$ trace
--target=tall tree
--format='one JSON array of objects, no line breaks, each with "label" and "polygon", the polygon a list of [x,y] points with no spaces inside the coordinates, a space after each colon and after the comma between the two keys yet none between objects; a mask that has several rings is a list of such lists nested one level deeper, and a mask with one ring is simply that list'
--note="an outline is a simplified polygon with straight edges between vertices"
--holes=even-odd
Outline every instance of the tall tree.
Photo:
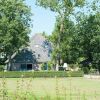
[{"label": "tall tree", "polygon": [[81,20],[79,24],[78,22],[78,26],[77,29],[78,27],[77,31],[78,30],[76,35],[74,37],[72,42],[74,50],[76,47],[80,53],[79,57],[84,57],[84,58],[89,60],[90,62],[91,60],[92,65],[98,68],[100,72],[100,19],[99,21],[100,17],[100,13],[97,12],[95,15],[89,15],[89,17],[83,18],[85,20]]},{"label": "tall tree", "polygon": [[59,17],[60,23],[60,29],[57,36],[58,36],[57,40],[57,44],[58,52],[56,54],[58,57],[58,62],[60,66],[60,58],[61,60],[60,55],[60,50],[61,46],[60,48],[61,43],[60,45],[61,41],[61,37],[62,38],[60,35],[64,32],[64,22],[66,19],[67,18],[70,16],[76,7],[80,7],[84,5],[84,1],[86,0],[52,0],[54,1],[50,0],[35,0],[37,1],[37,5],[41,6],[45,8],[48,8],[52,11],[56,12],[57,14],[60,18]]},{"label": "tall tree", "polygon": [[70,48],[70,44],[72,40],[73,36],[75,32],[75,26],[73,22],[67,18],[66,19],[64,22],[64,30],[60,35],[61,39],[60,37],[60,48],[56,48],[58,47],[56,46],[58,43],[58,34],[60,30],[60,26],[59,17],[56,21],[55,28],[51,36],[51,42],[52,40],[54,50],[53,51],[53,55],[52,55],[55,60],[56,58],[56,54],[59,50],[60,51],[60,55],[62,62],[73,63],[72,59],[73,60],[72,58],[71,60],[71,55],[70,52],[71,54]]},{"label": "tall tree", "polygon": [[11,55],[21,47],[24,45],[26,45],[29,40],[28,33],[29,35],[30,29],[30,24],[31,20],[30,18],[31,14],[30,12],[30,8],[26,5],[24,0],[0,0],[0,45],[2,46],[2,50],[5,55],[6,55],[9,60],[9,63],[11,59]]}]

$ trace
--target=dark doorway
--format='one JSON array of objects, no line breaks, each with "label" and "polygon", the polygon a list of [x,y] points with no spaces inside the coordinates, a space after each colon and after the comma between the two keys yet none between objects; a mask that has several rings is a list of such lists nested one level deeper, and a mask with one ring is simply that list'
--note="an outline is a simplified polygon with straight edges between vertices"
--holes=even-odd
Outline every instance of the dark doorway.
[{"label": "dark doorway", "polygon": [[32,70],[32,64],[27,64],[27,70]]}]

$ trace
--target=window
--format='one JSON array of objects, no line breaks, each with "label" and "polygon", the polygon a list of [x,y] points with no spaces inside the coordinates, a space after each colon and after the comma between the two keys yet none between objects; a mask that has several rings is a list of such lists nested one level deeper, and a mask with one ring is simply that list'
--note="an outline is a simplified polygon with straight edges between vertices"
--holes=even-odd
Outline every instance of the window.
[{"label": "window", "polygon": [[23,71],[27,70],[26,69],[26,64],[21,64],[20,70]]},{"label": "window", "polygon": [[40,58],[40,54],[38,54],[38,60]]}]

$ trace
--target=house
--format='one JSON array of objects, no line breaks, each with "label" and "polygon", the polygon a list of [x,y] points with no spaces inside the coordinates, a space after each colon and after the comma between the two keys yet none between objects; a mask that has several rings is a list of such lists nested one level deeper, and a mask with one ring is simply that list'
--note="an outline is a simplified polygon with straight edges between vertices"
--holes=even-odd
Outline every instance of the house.
[{"label": "house", "polygon": [[7,70],[14,71],[22,71],[35,69],[35,65],[33,64],[36,64],[36,59],[34,54],[26,48],[23,49],[19,51],[20,52],[14,53],[11,57],[11,64],[9,68],[9,60],[6,61],[7,65]]},{"label": "house", "polygon": [[9,66],[9,60],[6,61],[7,69],[7,70],[14,71],[26,71],[35,70],[39,70],[40,66],[42,63],[46,63],[51,60],[51,55],[50,55],[52,50],[51,47],[51,43],[41,34],[35,34],[30,40],[29,46],[20,50],[19,51],[19,52],[13,54],[11,58],[11,62]]},{"label": "house", "polygon": [[39,63],[45,62],[43,63],[50,61],[51,59],[50,55],[52,50],[51,45],[51,43],[47,40],[45,38],[42,34],[36,34],[31,38],[30,43],[30,49],[34,52],[38,62]]}]

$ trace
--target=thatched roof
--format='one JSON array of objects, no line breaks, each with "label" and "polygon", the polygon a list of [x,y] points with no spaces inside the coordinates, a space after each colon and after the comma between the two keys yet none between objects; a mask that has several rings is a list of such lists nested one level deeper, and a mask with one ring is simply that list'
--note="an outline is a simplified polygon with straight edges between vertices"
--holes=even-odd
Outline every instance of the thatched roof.
[{"label": "thatched roof", "polygon": [[45,62],[50,61],[50,55],[49,57],[51,49],[51,45],[50,44],[42,34],[35,34],[31,39],[30,46],[31,50],[35,52],[35,54],[38,59],[37,58],[38,62]]}]

